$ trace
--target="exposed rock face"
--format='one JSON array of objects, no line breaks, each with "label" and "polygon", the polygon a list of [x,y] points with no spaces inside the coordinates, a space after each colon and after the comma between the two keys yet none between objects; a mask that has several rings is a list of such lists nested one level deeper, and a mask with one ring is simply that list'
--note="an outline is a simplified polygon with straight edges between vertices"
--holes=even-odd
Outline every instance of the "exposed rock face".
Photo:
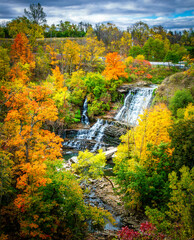
[{"label": "exposed rock face", "polygon": [[174,94],[177,90],[181,90],[185,88],[188,89],[192,90],[194,83],[194,77],[186,75],[184,72],[180,72],[182,73],[177,73],[170,76],[166,78],[158,88],[156,92],[156,95],[154,99],[154,103],[161,102],[161,101],[166,103],[167,105],[169,102],[169,100]]},{"label": "exposed rock face", "polygon": [[132,84],[124,84],[117,89],[118,92],[121,93],[128,93],[130,89],[137,87],[145,87],[150,85],[151,84],[150,82],[140,81],[139,82]]},{"label": "exposed rock face", "polygon": [[120,127],[116,125],[111,125],[113,126],[109,126],[105,128],[104,133],[103,141],[106,143],[108,143],[115,146],[119,145],[121,141],[120,140],[120,136],[126,134],[127,130],[125,126],[123,124],[123,127]]}]

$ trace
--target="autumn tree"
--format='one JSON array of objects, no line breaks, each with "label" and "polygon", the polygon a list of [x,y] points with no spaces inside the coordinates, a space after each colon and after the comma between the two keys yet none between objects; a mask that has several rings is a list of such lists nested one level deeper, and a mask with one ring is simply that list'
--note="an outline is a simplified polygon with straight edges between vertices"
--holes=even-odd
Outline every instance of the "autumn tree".
[{"label": "autumn tree", "polygon": [[124,195],[124,199],[128,208],[139,209],[156,204],[162,207],[168,202],[170,192],[168,182],[168,174],[172,168],[172,152],[170,145],[171,140],[169,135],[168,130],[172,123],[170,112],[164,104],[154,106],[151,110],[146,110],[139,121],[139,125],[132,129],[124,136],[122,136],[122,142],[118,147],[115,159],[115,165],[114,170],[117,176],[117,180],[121,188],[121,191]]},{"label": "autumn tree", "polygon": [[95,36],[92,28],[88,28],[88,30],[86,36],[86,42],[83,49],[82,54],[83,54],[83,58],[86,62],[87,66],[89,69],[90,70],[96,67],[101,63],[100,58],[101,57],[102,57],[105,51],[105,49],[104,45],[102,41],[98,41],[96,36]]},{"label": "autumn tree", "polygon": [[113,52],[115,53],[110,53],[106,55],[106,61],[105,59],[106,67],[103,73],[103,74],[107,80],[112,80],[110,79],[117,80],[122,77],[125,78],[127,77],[127,73],[125,71],[126,66],[125,65],[122,61],[120,56],[119,56],[117,52]]},{"label": "autumn tree", "polygon": [[73,104],[81,106],[85,97],[86,93],[86,87],[84,81],[85,72],[83,70],[79,70],[77,71],[72,73],[72,75],[69,82],[68,83],[69,88],[70,88],[71,93],[70,98],[70,102],[74,103]]},{"label": "autumn tree", "polygon": [[53,47],[55,46],[50,45],[46,45],[46,51],[48,55],[50,60],[50,64],[52,68],[55,68],[59,61],[57,58],[58,52],[56,51],[58,50]]},{"label": "autumn tree", "polygon": [[38,25],[37,23],[33,23],[29,21],[26,17],[19,17],[15,19],[8,23],[8,27],[9,35],[14,38],[20,33],[23,33],[29,37],[29,40],[32,47],[36,46],[36,39],[39,38],[44,38],[43,30],[42,26]]},{"label": "autumn tree", "polygon": [[128,56],[130,47],[131,47],[132,40],[131,39],[131,34],[125,31],[124,30],[123,35],[120,40],[119,45],[119,51],[121,55]]},{"label": "autumn tree", "polygon": [[51,121],[47,122],[47,125],[51,125],[54,132],[56,132],[57,128],[60,130],[59,128],[69,123],[69,118],[71,118],[70,108],[71,108],[70,104],[69,103],[70,92],[67,89],[65,81],[64,76],[60,71],[59,67],[57,65],[55,69],[52,69],[52,74],[47,77],[45,84],[48,88],[52,89],[52,99],[54,100],[56,107],[57,105],[59,119],[56,121]]},{"label": "autumn tree", "polygon": [[12,46],[11,47],[11,60],[13,65],[11,69],[10,74],[11,81],[20,84],[26,83],[29,79],[35,66],[35,61],[34,63],[33,55],[31,49],[31,47],[27,38],[24,33],[19,33],[14,40],[14,42]]},{"label": "autumn tree", "polygon": [[[4,93],[7,98],[6,105],[9,109],[5,122],[3,130],[3,145],[7,152],[11,153],[10,158],[13,162],[11,170],[11,174],[13,174],[12,186],[14,186],[14,191],[11,198],[1,209],[1,229],[8,234],[13,234],[18,238],[24,239],[26,238],[30,239],[34,238],[41,239],[55,239],[62,238],[77,239],[78,236],[82,238],[85,234],[87,227],[87,221],[91,221],[93,228],[103,226],[105,222],[104,218],[112,220],[111,215],[107,212],[96,208],[88,206],[84,203],[82,191],[75,178],[71,173],[62,170],[61,149],[61,145],[62,139],[54,134],[42,128],[46,120],[56,121],[58,112],[54,102],[50,97],[53,92],[46,87],[29,85],[24,87],[11,96],[6,90]],[[8,157],[4,156],[3,161],[7,160],[6,165],[3,165],[0,183],[3,187],[3,193],[0,195],[6,195],[9,188],[9,171]],[[62,85],[58,68],[53,73],[57,79],[55,87],[61,87]],[[14,219],[14,224],[11,223]],[[5,173],[6,169],[7,175]]]},{"label": "autumn tree", "polygon": [[81,54],[80,49],[81,51],[81,46],[75,41],[67,40],[63,45],[61,50],[62,54],[61,53],[62,59],[61,58],[62,71],[65,67],[65,72],[68,72],[70,75],[72,72],[73,71],[78,70],[78,69],[81,64]]},{"label": "autumn tree", "polygon": [[7,75],[10,69],[10,60],[7,49],[4,48],[0,46],[0,78],[1,80],[6,78]]}]

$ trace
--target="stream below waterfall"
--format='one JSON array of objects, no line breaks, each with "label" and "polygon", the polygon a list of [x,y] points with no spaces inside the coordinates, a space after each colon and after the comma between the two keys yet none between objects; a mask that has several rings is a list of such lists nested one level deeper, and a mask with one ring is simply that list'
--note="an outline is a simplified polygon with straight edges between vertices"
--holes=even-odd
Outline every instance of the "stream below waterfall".
[{"label": "stream below waterfall", "polygon": [[[90,123],[87,114],[87,98],[85,99],[82,112],[82,116],[81,120],[84,127],[83,129],[73,130],[66,130],[64,134],[64,141],[63,145],[65,152],[64,159],[68,160],[73,156],[77,156],[78,151],[82,151],[87,149],[92,152],[95,152],[99,149],[107,150],[108,148],[113,146],[115,147],[119,145],[120,141],[120,136],[126,133],[128,128],[137,125],[138,123],[139,114],[143,113],[144,109],[148,108],[151,104],[153,96],[153,92],[156,86],[152,86],[148,87],[137,87],[131,88],[125,98],[123,106],[119,110],[114,119],[110,120],[104,120],[99,118],[94,125],[90,127]],[[122,226],[122,221],[121,214],[114,214],[114,210],[110,204],[104,202],[100,197],[96,195],[96,189],[94,185],[90,186],[91,191],[86,197],[86,201],[90,203],[91,205],[101,207],[111,212],[116,221],[116,225],[114,227],[110,222],[105,226],[105,230],[119,230]]]}]

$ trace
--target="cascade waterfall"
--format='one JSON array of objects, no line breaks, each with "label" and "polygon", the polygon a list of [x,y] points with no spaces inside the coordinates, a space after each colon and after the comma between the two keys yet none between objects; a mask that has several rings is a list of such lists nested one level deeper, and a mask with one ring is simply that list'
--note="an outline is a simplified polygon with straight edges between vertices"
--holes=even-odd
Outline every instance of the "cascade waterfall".
[{"label": "cascade waterfall", "polygon": [[[131,126],[135,126],[139,117],[139,114],[142,114],[144,109],[149,107],[150,103],[151,104],[153,92],[156,87],[155,86],[151,87],[137,88],[130,89],[124,101],[124,104],[115,117],[115,120],[122,123],[128,124]],[[105,144],[103,141],[105,129],[115,124],[113,122],[109,122],[102,119],[98,119],[96,123],[89,129],[84,129],[78,130],[76,136],[71,140],[64,142],[64,146],[71,148],[74,148],[78,150],[82,150],[87,147],[84,146],[86,142],[91,141],[93,144],[91,150],[93,152],[105,146]],[[89,120],[87,116],[87,100],[86,98],[83,106],[82,123],[89,125]]]}]

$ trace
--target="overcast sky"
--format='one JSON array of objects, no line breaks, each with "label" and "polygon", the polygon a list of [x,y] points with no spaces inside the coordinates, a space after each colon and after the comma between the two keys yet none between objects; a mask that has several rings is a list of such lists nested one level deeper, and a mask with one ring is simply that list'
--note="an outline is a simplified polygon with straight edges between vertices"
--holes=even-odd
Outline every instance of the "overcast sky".
[{"label": "overcast sky", "polygon": [[194,0],[118,0],[112,0],[108,1],[104,0],[43,0],[39,1],[27,0],[0,0],[0,22],[8,21],[24,14],[24,8],[28,9],[30,4],[39,2],[43,7],[44,11],[47,15],[47,22],[50,26],[53,23],[58,24],[60,20],[65,21],[69,21],[75,23],[84,22],[88,22],[92,24],[110,22],[116,24],[119,28],[124,29],[131,26],[134,23],[141,20],[151,26],[156,25],[161,25],[167,29],[176,30],[188,29],[194,26]]}]

